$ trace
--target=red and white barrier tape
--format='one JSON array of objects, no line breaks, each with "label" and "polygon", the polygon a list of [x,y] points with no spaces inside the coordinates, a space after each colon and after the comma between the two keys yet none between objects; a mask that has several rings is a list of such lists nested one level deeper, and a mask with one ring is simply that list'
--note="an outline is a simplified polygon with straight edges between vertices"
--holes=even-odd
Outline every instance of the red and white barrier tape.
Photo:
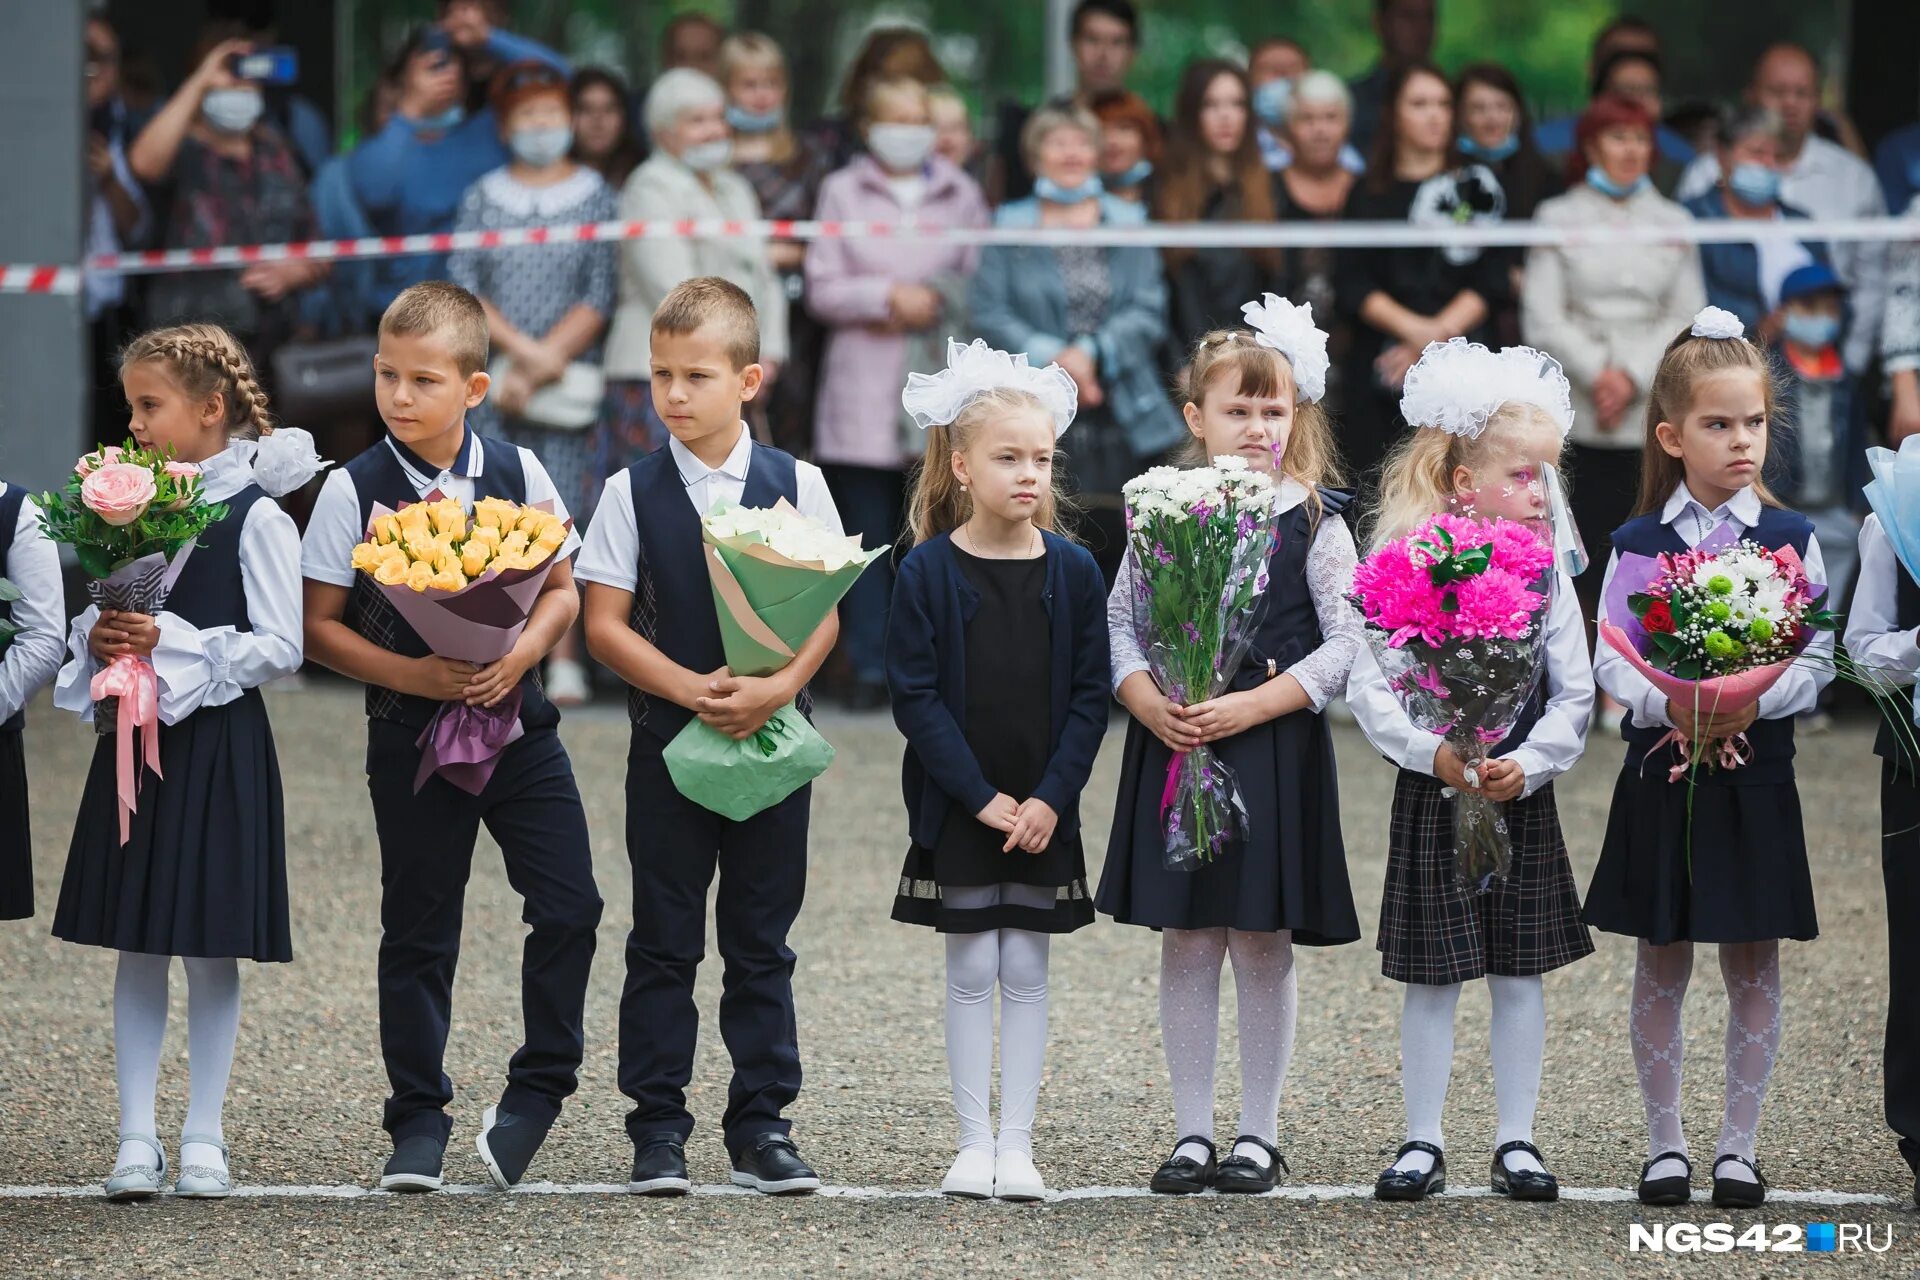
[{"label": "red and white barrier tape", "polygon": [[581,242],[618,242],[648,239],[895,239],[979,246],[997,245],[1180,248],[1344,248],[1568,246],[1587,247],[1771,241],[1886,242],[1920,240],[1920,222],[1890,218],[1819,221],[1702,220],[1678,225],[1549,226],[1527,221],[1436,227],[1403,222],[1165,223],[1084,229],[923,227],[912,223],[775,220],[616,221],[501,230],[132,252],[92,257],[83,266],[27,264],[0,265],[0,294],[73,294],[79,290],[84,271],[147,274],[226,268],[287,260],[338,261]]}]

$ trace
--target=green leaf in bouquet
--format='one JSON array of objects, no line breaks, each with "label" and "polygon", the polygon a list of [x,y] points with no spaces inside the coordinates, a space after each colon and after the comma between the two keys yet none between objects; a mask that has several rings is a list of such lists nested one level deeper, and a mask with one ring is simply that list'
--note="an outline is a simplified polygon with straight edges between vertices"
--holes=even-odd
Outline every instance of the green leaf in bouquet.
[{"label": "green leaf in bouquet", "polygon": [[1627,601],[1630,609],[1637,618],[1642,617],[1655,601],[1656,597],[1643,593],[1633,593],[1628,596]]},{"label": "green leaf in bouquet", "polygon": [[1703,663],[1698,657],[1689,657],[1676,661],[1669,671],[1678,678],[1690,680],[1700,680],[1705,678],[1707,674]]},{"label": "green leaf in bouquet", "polygon": [[1662,655],[1671,657],[1683,654],[1686,650],[1686,643],[1677,635],[1668,633],[1654,632],[1649,634],[1652,644]]},{"label": "green leaf in bouquet", "polygon": [[0,576],[0,603],[12,603],[24,599],[24,592],[14,583],[8,579]]},{"label": "green leaf in bouquet", "polygon": [[17,624],[8,621],[0,620],[0,652],[4,652],[14,639],[24,628]]},{"label": "green leaf in bouquet", "polygon": [[94,544],[80,543],[74,545],[75,555],[83,571],[90,577],[96,579],[104,579],[112,573],[119,558],[110,549]]}]

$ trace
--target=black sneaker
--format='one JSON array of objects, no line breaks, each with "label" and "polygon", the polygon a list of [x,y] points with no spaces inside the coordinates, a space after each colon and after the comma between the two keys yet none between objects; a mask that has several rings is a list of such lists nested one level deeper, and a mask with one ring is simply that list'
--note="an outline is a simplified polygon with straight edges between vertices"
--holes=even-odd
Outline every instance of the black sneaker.
[{"label": "black sneaker", "polygon": [[680,1196],[690,1193],[691,1185],[682,1143],[670,1134],[646,1139],[636,1147],[628,1191],[634,1194],[653,1196]]},{"label": "black sneaker", "polygon": [[[1215,1191],[1224,1194],[1263,1194],[1276,1189],[1281,1171],[1287,1169],[1285,1159],[1272,1144],[1251,1135],[1241,1135],[1236,1140],[1229,1156],[1219,1163],[1214,1183]],[[1264,1168],[1254,1158],[1238,1154],[1238,1148],[1244,1144],[1259,1146],[1269,1155],[1269,1162]]]},{"label": "black sneaker", "polygon": [[[1196,1134],[1182,1138],[1176,1143],[1175,1152],[1161,1165],[1150,1181],[1150,1191],[1159,1194],[1195,1194],[1214,1186],[1218,1171],[1215,1148],[1211,1141]],[[1179,1147],[1195,1143],[1204,1147],[1208,1153],[1204,1163],[1177,1154]]]},{"label": "black sneaker", "polygon": [[442,1189],[443,1142],[429,1135],[417,1135],[399,1141],[383,1172],[379,1185],[380,1189],[401,1192],[428,1192]]},{"label": "black sneaker", "polygon": [[733,1157],[732,1181],[735,1185],[746,1186],[767,1194],[784,1195],[809,1193],[821,1187],[820,1178],[800,1157],[792,1140],[784,1134],[766,1133],[752,1140],[749,1146]]},{"label": "black sneaker", "polygon": [[493,1182],[500,1190],[509,1190],[518,1184],[548,1133],[550,1124],[503,1111],[497,1106],[490,1106],[484,1114],[482,1128],[476,1140],[477,1151]]}]

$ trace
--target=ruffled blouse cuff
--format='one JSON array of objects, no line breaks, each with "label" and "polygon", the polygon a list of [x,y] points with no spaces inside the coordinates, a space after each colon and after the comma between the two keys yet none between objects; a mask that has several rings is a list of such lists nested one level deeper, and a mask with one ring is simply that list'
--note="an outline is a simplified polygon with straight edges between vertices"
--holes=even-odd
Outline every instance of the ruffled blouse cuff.
[{"label": "ruffled blouse cuff", "polygon": [[230,625],[200,631],[178,615],[163,611],[155,617],[159,635],[149,660],[155,670],[159,693],[159,713],[162,724],[174,725],[204,706],[219,706],[237,699],[244,690],[231,671],[231,649],[239,633]]},{"label": "ruffled blouse cuff", "polygon": [[91,692],[91,682],[99,667],[90,650],[90,633],[99,615],[98,606],[90,606],[72,620],[69,631],[68,656],[57,677],[52,700],[56,708],[78,714],[86,722],[92,721],[94,701]]}]

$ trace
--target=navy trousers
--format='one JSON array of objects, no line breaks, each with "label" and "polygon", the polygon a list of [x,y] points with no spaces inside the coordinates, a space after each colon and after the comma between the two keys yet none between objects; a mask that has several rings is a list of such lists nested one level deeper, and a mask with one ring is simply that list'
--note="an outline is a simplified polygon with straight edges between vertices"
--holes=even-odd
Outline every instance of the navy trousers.
[{"label": "navy trousers", "polygon": [[789,1132],[782,1112],[797,1097],[802,1081],[791,980],[796,959],[786,939],[801,907],[805,888],[810,785],[746,822],[732,822],[680,796],[662,760],[663,744],[644,728],[635,728],[629,757],[626,832],[633,877],[634,925],[626,946],[626,978],[620,1006],[619,1084],[635,1105],[626,1122],[634,1142],[666,1134],[684,1142],[695,1127],[684,1096],[693,1068],[698,1025],[694,993],[697,969],[704,956],[708,890],[718,869],[720,881],[715,910],[718,945],[723,965],[719,1026],[734,1069],[721,1128],[729,1151],[736,1154],[761,1134]]},{"label": "navy trousers", "polygon": [[382,935],[378,963],[381,1045],[392,1091],[385,1107],[384,1126],[396,1142],[424,1133],[445,1142],[452,1124],[444,1112],[454,1093],[443,1063],[461,935],[464,892],[482,822],[501,848],[509,883],[524,900],[522,921],[531,927],[523,948],[521,991],[525,1040],[510,1060],[502,1109],[549,1123],[575,1088],[582,1055],[584,1001],[602,903],[596,889],[584,811],[569,759],[554,729],[530,731],[506,750],[484,792],[477,798],[436,776],[416,796],[412,790],[419,759],[417,732],[393,722],[370,721],[368,773],[382,860]]},{"label": "navy trousers", "polygon": [[1883,870],[1889,925],[1889,1002],[1884,1045],[1885,1117],[1898,1138],[1902,1157],[1920,1175],[1920,936],[1911,925],[1920,915],[1920,790],[1911,771],[1900,771],[1882,761]]}]

